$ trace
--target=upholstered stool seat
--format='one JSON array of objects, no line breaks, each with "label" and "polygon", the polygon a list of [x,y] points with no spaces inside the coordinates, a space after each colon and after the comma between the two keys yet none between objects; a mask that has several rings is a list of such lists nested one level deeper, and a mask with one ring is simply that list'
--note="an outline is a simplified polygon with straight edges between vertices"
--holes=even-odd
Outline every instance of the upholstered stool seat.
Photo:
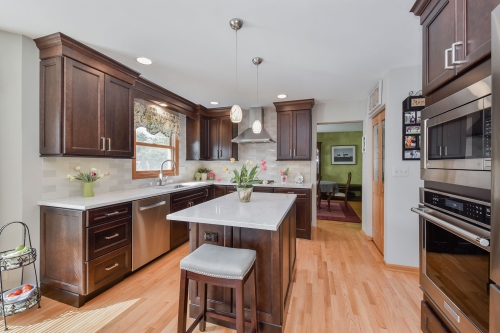
[{"label": "upholstered stool seat", "polygon": [[[256,282],[255,271],[256,251],[247,249],[231,248],[207,244],[203,244],[190,254],[181,260],[180,264],[181,272],[178,323],[177,333],[192,332],[198,323],[200,331],[205,331],[207,315],[218,319],[222,319],[236,324],[237,333],[245,333],[245,324],[250,324],[253,332],[257,333],[258,329],[256,303]],[[207,284],[231,288],[235,288],[235,310],[236,318],[218,312],[212,309],[207,309]],[[199,315],[186,332],[188,293],[188,280],[199,281],[199,292],[200,298]],[[244,285],[251,275],[253,277],[250,282],[251,291],[250,296],[250,303],[251,321],[245,320],[244,297]]]},{"label": "upholstered stool seat", "polygon": [[252,266],[256,258],[256,251],[247,249],[229,248],[207,244],[203,244],[188,256],[181,260],[180,265],[181,269],[200,274],[213,277],[227,279],[235,279],[242,280]]}]

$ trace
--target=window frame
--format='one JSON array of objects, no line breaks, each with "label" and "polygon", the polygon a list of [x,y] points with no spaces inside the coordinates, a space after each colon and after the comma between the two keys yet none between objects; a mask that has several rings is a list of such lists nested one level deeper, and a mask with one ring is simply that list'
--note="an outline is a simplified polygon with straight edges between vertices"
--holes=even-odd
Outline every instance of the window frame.
[{"label": "window frame", "polygon": [[169,146],[158,144],[145,143],[141,142],[138,143],[136,140],[137,133],[134,128],[134,155],[132,161],[132,180],[139,179],[158,178],[159,176],[160,169],[156,170],[140,171],[136,170],[136,151],[137,145],[144,146],[160,148],[168,148],[172,149],[173,159],[177,167],[176,166],[175,172],[172,167],[172,169],[164,170],[163,173],[164,176],[178,176],[180,167],[179,160],[179,135],[173,135],[170,140],[171,144]]}]

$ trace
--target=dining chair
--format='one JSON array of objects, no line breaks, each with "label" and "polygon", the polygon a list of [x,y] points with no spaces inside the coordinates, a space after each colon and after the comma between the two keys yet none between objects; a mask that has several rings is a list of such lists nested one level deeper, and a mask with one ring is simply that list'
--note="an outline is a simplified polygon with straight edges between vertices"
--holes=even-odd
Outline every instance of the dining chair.
[{"label": "dining chair", "polygon": [[317,175],[317,207],[319,211],[321,208],[321,191],[320,187],[321,175]]},{"label": "dining chair", "polygon": [[336,193],[329,198],[336,200],[334,199],[344,200],[344,203],[347,208],[347,205],[348,193],[351,181],[351,172],[348,172],[348,178],[344,191],[344,193],[340,192]]}]

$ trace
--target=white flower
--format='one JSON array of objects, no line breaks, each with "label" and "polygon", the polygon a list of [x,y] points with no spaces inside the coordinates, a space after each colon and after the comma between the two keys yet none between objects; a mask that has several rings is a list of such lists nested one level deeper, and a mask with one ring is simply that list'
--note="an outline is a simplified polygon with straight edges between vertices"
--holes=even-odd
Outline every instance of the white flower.
[{"label": "white flower", "polygon": [[70,176],[69,181],[74,181],[75,179],[75,177],[74,176]]},{"label": "white flower", "polygon": [[67,174],[66,179],[70,180],[70,179],[72,176],[73,175]]},{"label": "white flower", "polygon": [[245,163],[248,165],[250,165],[251,162],[248,160],[247,159]]},{"label": "white flower", "polygon": [[80,166],[76,166],[75,169],[76,171],[80,171],[81,170]]},{"label": "white flower", "polygon": [[106,174],[103,174],[99,175],[99,178],[103,178],[107,175]]},{"label": "white flower", "polygon": [[90,170],[91,172],[95,172],[98,170],[95,168],[91,168]]},{"label": "white flower", "polygon": [[256,164],[252,161],[250,161],[249,165],[252,166],[254,166]]},{"label": "white flower", "polygon": [[268,181],[267,180],[263,180],[263,185],[267,185],[268,183]]}]

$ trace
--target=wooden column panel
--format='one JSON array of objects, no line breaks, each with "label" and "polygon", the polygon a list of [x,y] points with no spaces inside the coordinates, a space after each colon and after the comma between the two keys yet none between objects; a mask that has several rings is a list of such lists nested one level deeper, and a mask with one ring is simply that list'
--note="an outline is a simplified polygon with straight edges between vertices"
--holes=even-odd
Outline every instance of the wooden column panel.
[{"label": "wooden column panel", "polygon": [[96,70],[90,67],[68,58],[64,58],[64,87],[65,95],[64,99],[65,103],[64,122],[64,153],[71,155],[90,155],[94,156],[105,155],[102,138],[105,138],[104,83],[104,73]]},{"label": "wooden column panel", "polygon": [[62,98],[63,80],[62,57],[54,57],[40,62],[40,150],[40,154],[61,154],[62,150],[61,134],[62,128],[61,124],[62,114]]}]

